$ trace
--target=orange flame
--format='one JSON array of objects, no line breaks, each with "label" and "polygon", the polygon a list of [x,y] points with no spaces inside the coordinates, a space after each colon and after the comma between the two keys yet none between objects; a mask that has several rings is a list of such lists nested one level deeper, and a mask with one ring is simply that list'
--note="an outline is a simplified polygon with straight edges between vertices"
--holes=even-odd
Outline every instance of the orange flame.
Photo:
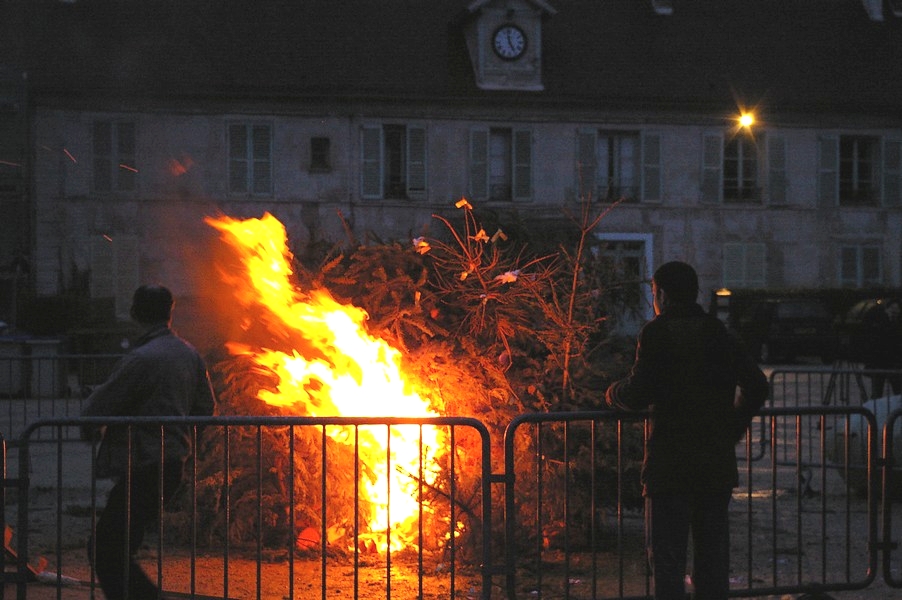
[{"label": "orange flame", "polygon": [[[256,326],[264,325],[273,340],[287,340],[293,349],[290,353],[235,343],[226,344],[231,353],[251,356],[254,362],[279,377],[275,389],[259,389],[257,397],[268,404],[312,416],[381,417],[391,416],[434,417],[428,402],[413,391],[401,372],[401,354],[387,343],[366,333],[366,311],[356,307],[337,303],[326,290],[301,291],[291,282],[292,270],[284,226],[268,212],[259,219],[206,218],[208,224],[221,232],[221,237],[240,258],[241,268],[220,274]],[[391,531],[390,541],[381,548],[395,550],[411,544],[399,538],[417,517],[419,506],[413,475],[421,474],[428,484],[435,480],[435,458],[440,445],[435,427],[402,426],[361,428],[368,439],[360,441],[361,460],[367,462],[370,476],[360,483],[373,507],[368,523],[371,532]],[[353,443],[344,430],[327,429],[333,440],[343,443]],[[421,450],[426,473],[420,471]]]}]

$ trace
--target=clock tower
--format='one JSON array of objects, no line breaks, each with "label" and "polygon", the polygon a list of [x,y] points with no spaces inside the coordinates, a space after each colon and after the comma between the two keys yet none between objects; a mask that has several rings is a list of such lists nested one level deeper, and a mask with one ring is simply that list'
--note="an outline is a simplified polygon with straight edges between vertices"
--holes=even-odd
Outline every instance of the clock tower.
[{"label": "clock tower", "polygon": [[541,40],[543,18],[557,13],[548,3],[538,0],[477,0],[468,5],[464,33],[477,86],[485,90],[540,91],[544,90],[541,74],[542,45]]}]

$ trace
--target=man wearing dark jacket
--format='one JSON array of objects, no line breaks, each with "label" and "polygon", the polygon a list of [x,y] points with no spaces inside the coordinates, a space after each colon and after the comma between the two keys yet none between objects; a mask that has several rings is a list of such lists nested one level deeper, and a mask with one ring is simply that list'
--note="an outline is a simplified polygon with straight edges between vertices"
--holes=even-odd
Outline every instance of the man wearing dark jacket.
[{"label": "man wearing dark jacket", "polygon": [[[157,587],[133,559],[143,540],[145,529],[159,516],[160,500],[167,503],[180,483],[184,461],[191,450],[191,436],[188,426],[170,424],[165,427],[149,426],[112,426],[105,428],[96,459],[96,477],[111,477],[115,480],[89,546],[89,555],[107,600],[158,598]],[[131,316],[144,330],[134,349],[117,364],[109,379],[89,396],[83,416],[189,417],[213,415],[214,396],[205,364],[196,350],[170,330],[173,299],[170,290],[161,286],[142,286],[134,293]],[[88,430],[83,435],[91,440],[95,432]]]},{"label": "man wearing dark jacket", "polygon": [[664,264],[655,272],[652,283],[656,317],[644,326],[639,337],[634,365],[627,377],[610,385],[605,398],[611,408],[634,410],[650,409],[650,425],[641,477],[646,504],[647,545],[657,600],[686,599],[685,580],[689,531],[693,541],[693,582],[695,599],[727,599],[729,591],[729,534],[728,505],[738,481],[735,447],[768,395],[767,379],[736,338],[730,334],[722,322],[697,305],[698,283],[696,271],[686,263],[675,261]]}]

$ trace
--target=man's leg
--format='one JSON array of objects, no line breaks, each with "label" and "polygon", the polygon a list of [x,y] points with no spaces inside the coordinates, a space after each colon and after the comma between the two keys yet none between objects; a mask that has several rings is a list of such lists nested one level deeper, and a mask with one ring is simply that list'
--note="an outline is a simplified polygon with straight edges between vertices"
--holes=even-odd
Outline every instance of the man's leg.
[{"label": "man's leg", "polygon": [[[106,507],[98,520],[93,548],[96,555],[95,571],[107,600],[117,600],[126,598],[126,563],[128,570],[128,600],[156,599],[157,595],[157,586],[144,572],[135,560],[135,556],[143,541],[147,528],[159,518],[159,465],[136,468],[131,479],[131,496],[127,498],[124,478],[114,486],[109,495]],[[167,463],[164,472],[164,502],[171,498],[180,483],[181,463]],[[126,548],[125,531],[128,531],[128,543]]]},{"label": "man's leg", "polygon": [[688,497],[677,495],[655,495],[646,498],[646,529],[648,554],[652,569],[655,589],[654,596],[656,600],[686,600],[685,582],[688,538],[690,523],[690,503]]},{"label": "man's leg", "polygon": [[109,493],[106,504],[96,524],[95,531],[88,545],[89,560],[94,567],[96,576],[107,600],[121,600],[125,598],[125,575],[127,554],[124,550],[126,545],[125,535],[127,519],[127,488],[124,480],[118,480]]},{"label": "man's leg", "polygon": [[726,600],[729,593],[730,548],[729,535],[729,507],[732,491],[698,495],[695,499],[692,519],[694,600]]}]

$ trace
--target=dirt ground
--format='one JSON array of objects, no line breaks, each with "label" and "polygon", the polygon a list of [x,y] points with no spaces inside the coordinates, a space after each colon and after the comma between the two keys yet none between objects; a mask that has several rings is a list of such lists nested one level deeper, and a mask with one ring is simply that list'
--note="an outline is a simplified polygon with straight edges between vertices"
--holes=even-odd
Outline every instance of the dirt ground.
[{"label": "dirt ground", "polygon": [[[797,572],[812,580],[845,581],[848,570],[854,582],[866,577],[868,505],[862,498],[844,493],[846,488],[835,472],[785,473],[776,482],[766,464],[756,465],[750,475],[756,482],[753,495],[737,492],[732,505],[734,588],[766,588],[776,573],[792,578]],[[207,598],[261,599],[356,598],[363,600],[402,599],[474,599],[482,596],[482,581],[477,568],[460,569],[451,575],[441,562],[418,563],[415,559],[393,556],[390,563],[380,556],[363,556],[357,570],[350,559],[329,558],[324,576],[320,559],[299,557],[291,563],[283,556],[271,556],[260,562],[235,552],[225,561],[220,553],[200,549],[193,560],[187,551],[166,546],[161,563],[157,564],[155,543],[152,535],[142,555],[149,573],[161,568],[164,589],[171,598]],[[85,546],[90,528],[90,490],[61,483],[52,469],[33,468],[29,504],[29,562],[43,573],[26,585],[26,598],[71,600],[91,598],[103,599],[102,593],[92,587]],[[876,577],[865,589],[830,593],[837,600],[895,600],[902,597],[902,589],[893,589],[883,581],[882,553],[878,558]],[[570,598],[591,598],[592,571],[576,560],[569,576]],[[543,586],[541,595],[531,583],[537,572],[524,572],[517,598],[563,598],[563,590]],[[80,470],[89,460],[81,444],[66,449],[62,478]],[[627,567],[641,581],[644,567],[640,541],[633,540]],[[58,460],[52,445],[35,449],[32,465],[46,465]],[[18,527],[15,490],[8,490],[4,516],[8,525]],[[891,505],[894,531],[889,539],[898,544],[902,535],[902,502]],[[902,581],[902,549],[895,549],[890,571],[894,579]],[[550,553],[542,565],[549,564],[546,581],[561,574]],[[491,598],[505,598],[502,578],[494,578]],[[6,583],[2,597],[17,598],[16,585]],[[768,600],[789,600],[790,596],[754,596]],[[8,460],[14,478],[17,464],[15,454]],[[606,590],[599,598],[617,597],[617,590]],[[106,491],[102,482],[94,497],[103,499]],[[48,560],[48,567],[41,566],[41,556]],[[640,537],[641,521],[633,537]],[[56,489],[65,490],[58,499]],[[796,478],[805,478],[803,486]]]},{"label": "dirt ground", "polygon": [[[353,562],[328,559],[325,581],[320,559],[299,557],[290,562],[282,555],[260,562],[234,551],[225,562],[222,555],[198,551],[193,562],[189,551],[166,549],[159,565],[156,558],[156,538],[151,534],[141,554],[148,572],[162,571],[168,598],[206,598],[261,599],[354,598],[377,600],[390,598],[433,600],[444,598],[481,598],[482,582],[477,568],[457,572],[452,580],[448,573],[427,566],[419,578],[419,565],[415,557],[393,556],[390,566],[381,556],[362,556],[358,570],[353,568]],[[816,489],[800,502],[790,494],[782,494],[777,501],[787,507],[776,528],[794,539],[794,530],[819,531],[825,527],[824,534],[806,536],[802,542],[780,541],[775,549],[777,569],[791,572],[798,568],[817,577],[824,568],[842,570],[849,563],[841,558],[846,553],[859,558],[867,555],[867,537],[848,530],[857,529],[866,509],[863,499],[853,500],[846,514],[828,513],[826,517],[816,508],[827,503]],[[54,598],[65,600],[104,598],[101,592],[91,587],[91,577],[84,546],[90,523],[87,512],[76,503],[69,504],[63,516],[63,540],[60,553],[56,551],[56,525],[59,515],[48,506],[56,497],[48,491],[34,496],[29,542],[34,550],[31,564],[40,570],[42,555],[50,566],[27,586],[27,598],[39,600]],[[735,496],[733,504],[733,542],[732,557],[734,565],[755,564],[756,587],[769,586],[771,549],[772,510],[747,510],[746,504],[773,500]],[[881,576],[862,590],[830,593],[837,600],[894,600],[902,596],[902,590],[888,587]],[[569,581],[571,598],[591,598],[590,575],[575,556]],[[546,586],[541,595],[529,585],[534,572],[524,577],[518,598],[565,597]],[[748,575],[740,568],[735,568],[734,587],[746,587]],[[504,598],[503,580],[496,579],[491,598]],[[852,560],[853,580],[865,569],[856,558]],[[902,519],[902,504],[892,506],[895,523]],[[639,543],[629,550],[630,561],[642,555]],[[3,596],[16,598],[16,587],[7,583]],[[822,551],[841,556],[834,562],[821,560]],[[616,589],[599,594],[599,598],[617,597]],[[558,567],[550,566],[546,579],[552,580]],[[768,600],[787,600],[793,596],[764,596]],[[900,578],[898,554],[893,577]],[[810,506],[799,515],[792,506]],[[642,565],[633,566],[640,580]],[[550,564],[555,557],[549,553],[546,562]]]}]

